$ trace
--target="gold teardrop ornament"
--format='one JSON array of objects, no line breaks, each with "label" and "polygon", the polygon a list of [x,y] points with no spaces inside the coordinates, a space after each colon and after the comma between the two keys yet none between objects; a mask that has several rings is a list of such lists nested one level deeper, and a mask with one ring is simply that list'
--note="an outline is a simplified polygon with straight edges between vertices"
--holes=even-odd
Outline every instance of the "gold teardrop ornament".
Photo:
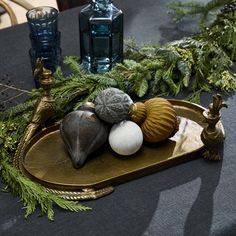
[{"label": "gold teardrop ornament", "polygon": [[139,124],[143,133],[144,139],[145,141],[153,143],[163,141],[173,136],[177,132],[178,128],[178,120],[176,112],[173,106],[167,99],[161,98],[153,98],[146,101],[141,106],[140,102],[132,104],[130,108],[130,116],[131,120]]},{"label": "gold teardrop ornament", "polygon": [[145,104],[141,102],[137,102],[132,104],[131,105],[129,109],[129,115],[132,121],[133,121],[138,124],[142,123],[146,117],[146,113],[147,113]]}]

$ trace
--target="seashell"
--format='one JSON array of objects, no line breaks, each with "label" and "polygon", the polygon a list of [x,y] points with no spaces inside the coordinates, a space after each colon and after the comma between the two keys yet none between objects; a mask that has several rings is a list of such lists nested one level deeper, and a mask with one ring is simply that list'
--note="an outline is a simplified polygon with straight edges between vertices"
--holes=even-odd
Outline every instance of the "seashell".
[{"label": "seashell", "polygon": [[116,88],[110,88],[103,90],[96,98],[94,104],[95,102],[95,111],[99,118],[109,123],[117,123],[128,118],[129,107],[133,102],[129,95],[120,90]]},{"label": "seashell", "polygon": [[108,140],[111,147],[115,152],[121,155],[131,155],[138,151],[142,145],[143,141],[143,134],[140,127],[135,123],[131,121],[121,121],[120,123],[116,124],[113,125],[110,132]]},{"label": "seashell", "polygon": [[60,133],[70,155],[72,163],[75,168],[80,168],[85,162],[88,156],[106,142],[108,135],[108,130],[107,126],[104,122],[99,119],[95,113],[93,108],[85,106],[79,110],[70,113],[66,115],[62,122],[60,126]]},{"label": "seashell", "polygon": [[[144,139],[145,141],[150,142],[159,142],[169,138],[170,137],[174,135],[177,130],[178,124],[177,116],[174,108],[172,104],[167,100],[163,98],[153,98],[148,100],[144,103],[146,110],[146,118],[139,124],[143,133]],[[137,121],[136,117],[143,117],[144,111],[143,107],[139,105],[138,105],[136,111],[135,109],[134,115],[130,114],[131,119],[133,120],[133,115],[134,117],[134,121]],[[140,111],[139,113],[138,107],[141,107]]]}]

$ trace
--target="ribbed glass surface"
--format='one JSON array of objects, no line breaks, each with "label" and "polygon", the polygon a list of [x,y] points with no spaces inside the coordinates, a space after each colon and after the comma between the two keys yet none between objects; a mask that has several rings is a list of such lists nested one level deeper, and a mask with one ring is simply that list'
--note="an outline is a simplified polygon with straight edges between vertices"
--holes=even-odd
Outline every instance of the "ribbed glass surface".
[{"label": "ribbed glass surface", "polygon": [[110,0],[93,0],[90,5],[81,10],[79,15],[80,37],[80,42],[81,62],[83,66],[88,72],[97,73],[102,73],[108,71],[117,63],[122,62],[123,58],[123,15],[122,11],[118,9],[112,4]]}]

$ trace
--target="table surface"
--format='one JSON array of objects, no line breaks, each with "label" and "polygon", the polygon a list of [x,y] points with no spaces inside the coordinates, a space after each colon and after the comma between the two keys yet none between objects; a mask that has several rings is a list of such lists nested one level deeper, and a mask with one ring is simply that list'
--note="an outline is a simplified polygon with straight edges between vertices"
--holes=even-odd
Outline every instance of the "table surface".
[{"label": "table surface", "polygon": [[[0,193],[0,235],[94,235],[98,236],[111,235],[133,236],[142,235],[202,235],[236,235],[236,160],[235,156],[236,150],[235,140],[236,140],[235,122],[236,98],[234,94],[225,98],[230,108],[222,110],[222,120],[226,133],[223,162],[207,162],[200,157],[193,161],[170,168],[124,184],[116,186],[114,193],[97,200],[83,202],[94,209],[88,212],[72,213],[55,207],[55,222],[50,222],[46,217],[40,217],[39,209],[25,221],[24,216],[24,210],[19,198],[11,193]],[[166,3],[171,1],[158,0],[131,0],[123,1],[116,0],[116,5],[123,9],[125,16],[125,38],[132,36],[136,38],[138,43],[165,42],[181,38],[192,34],[197,31],[195,19],[191,17],[178,24],[173,23],[171,16],[167,14]],[[28,55],[30,45],[28,28],[26,23],[0,31],[0,83],[8,83],[23,89],[30,90],[34,85],[31,74],[30,61]],[[59,26],[62,35],[61,44],[63,55],[79,55],[78,14],[78,8],[60,13]],[[210,102],[211,95],[205,94],[202,100],[202,105],[206,106]],[[13,105],[24,100],[25,96],[19,96],[7,105]],[[7,96],[5,93],[0,96]]]}]

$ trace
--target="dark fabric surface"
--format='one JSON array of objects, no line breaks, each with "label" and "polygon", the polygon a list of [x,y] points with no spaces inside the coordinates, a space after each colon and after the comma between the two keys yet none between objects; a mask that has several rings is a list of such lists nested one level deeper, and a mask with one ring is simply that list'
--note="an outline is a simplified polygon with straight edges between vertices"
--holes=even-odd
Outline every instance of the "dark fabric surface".
[{"label": "dark fabric surface", "polygon": [[[236,123],[235,118],[236,112],[235,95],[225,98],[230,108],[222,110],[222,120],[226,133],[224,152],[224,158],[222,162],[213,163],[204,160],[200,157],[196,160],[170,168],[142,178],[117,186],[114,193],[97,200],[83,202],[94,209],[88,212],[74,213],[67,212],[55,207],[55,222],[49,222],[46,217],[40,217],[39,209],[25,221],[24,216],[24,210],[19,198],[10,193],[0,193],[0,235],[71,235],[100,236],[109,235],[135,236],[140,235],[151,236],[194,235],[198,236],[215,235],[236,235],[236,147],[235,143],[236,135]],[[142,0],[134,0],[120,1],[116,0],[117,6],[121,7],[125,14],[125,37],[134,36],[138,42],[164,42],[190,35],[197,30],[194,19],[190,18],[179,24],[174,24],[167,13],[166,4],[170,1]],[[29,32],[26,24],[24,24],[0,31],[0,80],[6,75],[18,88],[31,89],[34,85],[31,75],[30,62],[28,56],[30,44],[28,36]],[[61,46],[64,55],[79,55],[77,8],[60,14],[59,25],[62,35]],[[205,94],[202,99],[202,103],[205,107],[210,101],[210,94]]]}]

